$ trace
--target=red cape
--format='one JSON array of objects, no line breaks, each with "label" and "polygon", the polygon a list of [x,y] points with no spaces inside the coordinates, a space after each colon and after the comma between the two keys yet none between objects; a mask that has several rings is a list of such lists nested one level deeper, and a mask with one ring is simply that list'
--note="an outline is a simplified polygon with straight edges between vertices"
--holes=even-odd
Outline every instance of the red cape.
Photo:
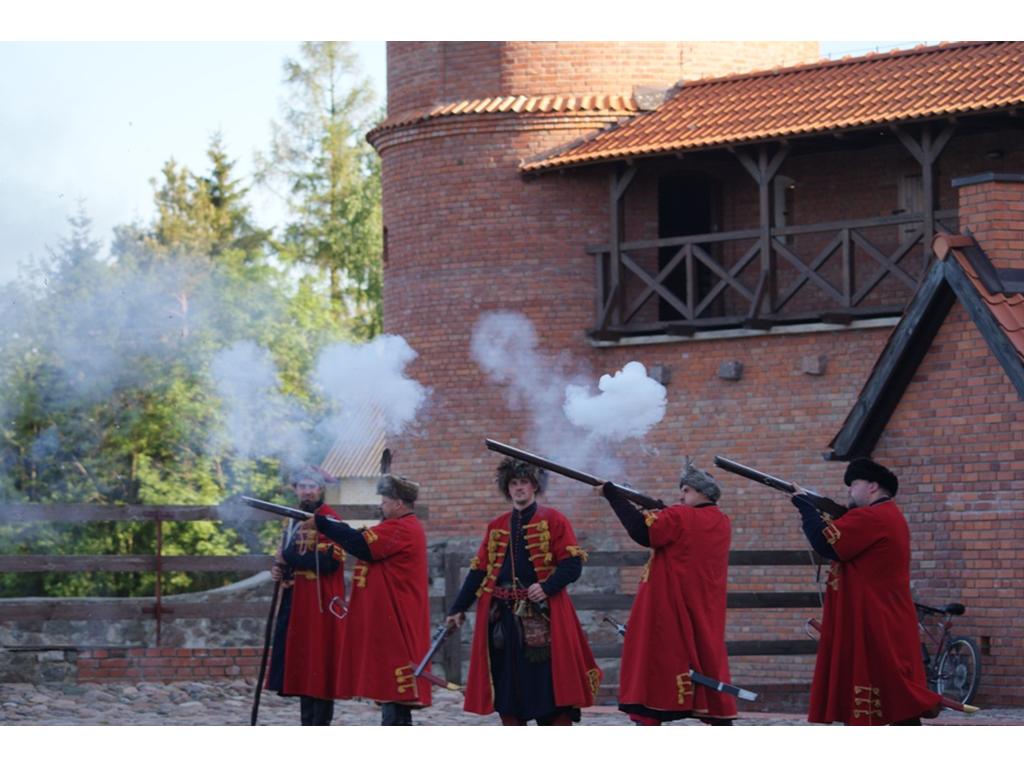
[{"label": "red cape", "polygon": [[870,506],[852,509],[830,524],[825,533],[838,556],[829,573],[820,640],[810,699],[809,722],[839,722],[854,725],[880,725],[919,716],[938,707],[939,695],[927,689],[922,660],[918,623],[910,591],[910,532],[901,510],[893,501],[887,501]]},{"label": "red cape", "polygon": [[[551,625],[551,664],[556,707],[587,707],[593,704],[602,676],[577,617],[567,590],[563,589],[548,599]],[[511,511],[490,522],[471,569],[486,566],[486,575],[477,595],[478,599],[464,709],[477,714],[489,714],[494,712],[488,641],[488,618],[493,589],[506,554],[510,535]],[[529,524],[524,526],[526,543],[539,583],[548,578],[562,559],[586,555],[578,546],[571,523],[555,509],[538,506]]]},{"label": "red cape", "polygon": [[339,698],[361,697],[381,702],[400,702],[407,705],[426,706],[431,705],[431,686],[426,680],[413,678],[413,670],[430,646],[430,625],[426,539],[421,523],[413,513],[383,522],[362,532],[374,559],[370,562],[358,561],[353,570],[352,595],[348,613]]},{"label": "red cape", "polygon": [[[346,622],[338,619],[327,610],[332,598],[339,597],[339,603],[344,601],[345,591],[343,567],[328,575],[321,575],[318,595],[316,570],[295,570],[292,591],[292,600],[285,645],[283,682],[280,694],[290,696],[301,695],[324,699],[335,699],[341,697],[337,682],[341,666],[341,652]],[[294,535],[309,548],[313,546],[314,536],[318,552],[330,551],[332,556],[343,565],[345,554],[342,548],[314,530],[298,528]],[[340,521],[340,516],[328,505],[321,505],[315,513]]]},{"label": "red cape", "polygon": [[643,573],[631,611],[622,653],[619,705],[641,705],[651,709],[723,718],[736,717],[735,698],[692,683],[689,673],[694,670],[724,682],[731,682],[725,640],[727,574],[731,531],[730,520],[716,506],[694,507],[677,505],[645,514],[653,553]]}]

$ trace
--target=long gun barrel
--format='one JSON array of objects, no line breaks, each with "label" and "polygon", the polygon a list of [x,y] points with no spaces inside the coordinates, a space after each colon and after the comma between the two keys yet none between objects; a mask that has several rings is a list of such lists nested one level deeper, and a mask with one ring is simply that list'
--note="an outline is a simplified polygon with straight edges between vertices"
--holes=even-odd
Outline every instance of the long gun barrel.
[{"label": "long gun barrel", "polygon": [[[571,468],[537,455],[491,439],[486,439],[485,444],[488,449],[546,469],[574,480],[593,486],[602,485],[605,481],[592,475]],[[660,509],[666,506],[663,501],[645,495],[616,483],[610,483],[626,498],[646,509]]]},{"label": "long gun barrel", "polygon": [[[743,465],[721,456],[716,455],[713,462],[717,467],[786,493],[792,494],[796,489],[792,483]],[[806,491],[806,496],[819,511],[827,513],[835,519],[847,511],[846,507],[828,498],[811,491]]]},{"label": "long gun barrel", "polygon": [[301,521],[304,521],[314,516],[313,513],[265,501],[251,497],[241,496],[242,501],[249,506],[264,511]]}]

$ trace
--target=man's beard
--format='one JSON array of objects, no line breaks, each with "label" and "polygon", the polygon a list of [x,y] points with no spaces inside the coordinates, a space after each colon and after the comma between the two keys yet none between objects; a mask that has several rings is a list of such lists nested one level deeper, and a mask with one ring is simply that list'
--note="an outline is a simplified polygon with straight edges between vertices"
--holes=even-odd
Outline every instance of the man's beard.
[{"label": "man's beard", "polygon": [[301,500],[299,506],[302,511],[310,512],[314,512],[321,506],[323,502],[322,498],[311,500]]}]

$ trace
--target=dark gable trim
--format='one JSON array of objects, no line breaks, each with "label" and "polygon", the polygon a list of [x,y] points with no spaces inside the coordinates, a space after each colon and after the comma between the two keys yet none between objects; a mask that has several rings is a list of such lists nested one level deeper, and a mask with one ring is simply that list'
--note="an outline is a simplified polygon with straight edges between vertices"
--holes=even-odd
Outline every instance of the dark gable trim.
[{"label": "dark gable trim", "polygon": [[954,293],[946,283],[942,261],[935,261],[908,306],[902,319],[894,329],[873,370],[839,432],[830,443],[831,450],[823,455],[826,460],[847,460],[859,456],[869,456],[882,432],[954,302]]},{"label": "dark gable trim", "polygon": [[[1020,397],[1024,400],[1024,364],[985,302],[953,256],[934,263],[912,299],[903,318],[893,331],[873,370],[839,432],[830,444],[831,450],[823,455],[826,460],[846,461],[858,456],[870,456],[877,442],[955,301],[959,300],[1009,377]],[[979,247],[973,245],[961,249],[984,280],[987,272],[993,269],[990,261]]]}]

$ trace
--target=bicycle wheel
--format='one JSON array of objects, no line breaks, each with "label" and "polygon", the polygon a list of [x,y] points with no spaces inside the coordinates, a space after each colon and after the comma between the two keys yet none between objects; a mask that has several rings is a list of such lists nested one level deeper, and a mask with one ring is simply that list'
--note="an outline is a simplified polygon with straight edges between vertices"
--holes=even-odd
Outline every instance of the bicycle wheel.
[{"label": "bicycle wheel", "polygon": [[974,640],[966,637],[958,637],[951,639],[937,662],[936,691],[942,695],[964,704],[969,704],[976,695],[980,683],[981,665],[980,651]]}]

